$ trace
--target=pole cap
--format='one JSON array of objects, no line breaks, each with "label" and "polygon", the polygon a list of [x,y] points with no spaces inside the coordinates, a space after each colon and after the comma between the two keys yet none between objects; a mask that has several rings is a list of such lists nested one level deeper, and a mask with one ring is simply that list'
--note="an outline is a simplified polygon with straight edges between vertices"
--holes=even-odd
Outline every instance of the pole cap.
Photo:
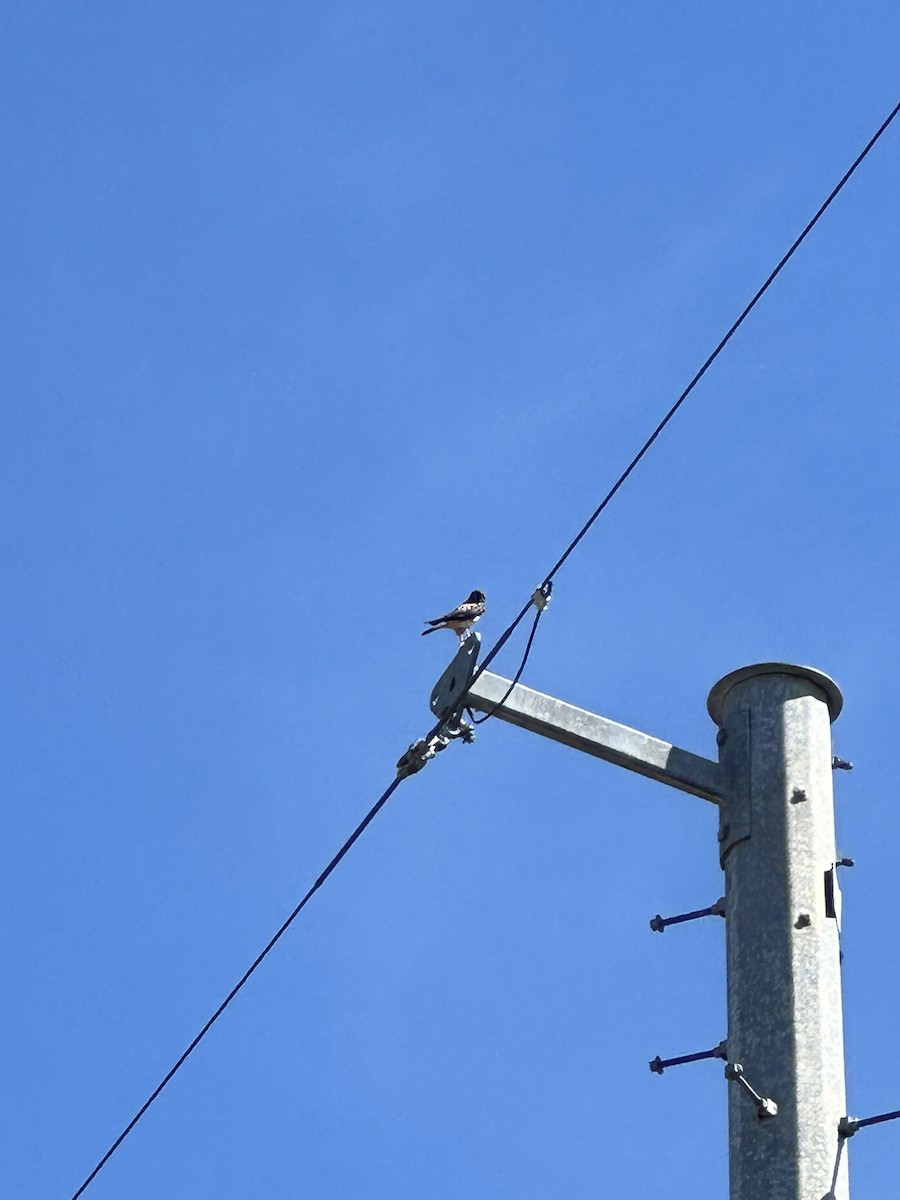
[{"label": "pole cap", "polygon": [[743,681],[760,675],[777,674],[801,677],[816,685],[825,695],[831,722],[835,721],[843,708],[843,696],[837,684],[829,676],[814,668],[786,663],[771,662],[752,665],[740,668],[726,675],[713,686],[708,698],[707,708],[712,720],[720,727],[722,723],[724,699],[734,686]]}]

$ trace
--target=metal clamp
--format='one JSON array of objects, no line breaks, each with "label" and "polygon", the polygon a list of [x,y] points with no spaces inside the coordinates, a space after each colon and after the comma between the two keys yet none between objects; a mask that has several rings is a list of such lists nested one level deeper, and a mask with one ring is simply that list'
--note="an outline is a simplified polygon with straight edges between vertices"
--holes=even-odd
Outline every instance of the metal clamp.
[{"label": "metal clamp", "polygon": [[473,726],[456,715],[441,725],[437,731],[428,737],[419,739],[411,745],[398,761],[396,766],[398,778],[404,779],[419,771],[454,740],[459,737],[466,745],[475,741],[475,732]]},{"label": "metal clamp", "polygon": [[725,918],[725,898],[721,897],[710,907],[671,917],[665,918],[658,914],[648,922],[651,930],[660,933],[664,932],[667,926],[674,925],[712,915]]},{"label": "metal clamp", "polygon": [[530,600],[539,611],[543,611],[550,602],[552,593],[552,580],[547,580],[539,587],[534,592]]},{"label": "metal clamp", "polygon": [[832,770],[853,771],[853,763],[837,756],[833,756],[832,761]]},{"label": "metal clamp", "polygon": [[724,1072],[726,1079],[730,1082],[737,1082],[742,1089],[753,1099],[757,1110],[757,1115],[760,1120],[775,1117],[778,1112],[777,1102],[769,1098],[763,1097],[750,1085],[745,1076],[743,1066],[739,1063],[727,1063]]},{"label": "metal clamp", "polygon": [[727,1045],[724,1040],[710,1050],[663,1060],[658,1056],[648,1064],[651,1072],[661,1075],[666,1068],[706,1059],[717,1058],[727,1060]]}]

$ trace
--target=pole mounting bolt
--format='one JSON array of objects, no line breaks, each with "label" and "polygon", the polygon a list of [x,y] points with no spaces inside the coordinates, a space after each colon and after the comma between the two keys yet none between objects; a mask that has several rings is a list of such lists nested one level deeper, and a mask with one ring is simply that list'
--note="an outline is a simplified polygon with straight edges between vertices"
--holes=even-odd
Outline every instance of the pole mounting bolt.
[{"label": "pole mounting bolt", "polygon": [[708,916],[716,916],[725,917],[725,898],[721,896],[712,906],[699,910],[666,918],[658,914],[648,922],[653,932],[664,933],[666,926],[678,924]]},{"label": "pole mounting bolt", "polygon": [[853,1136],[859,1129],[869,1126],[895,1120],[900,1118],[900,1109],[891,1112],[880,1114],[872,1117],[859,1119],[848,1116],[844,1116],[839,1123],[838,1130],[840,1137],[845,1139]]},{"label": "pole mounting bolt", "polygon": [[853,771],[853,763],[837,756],[832,756],[832,770]]},{"label": "pole mounting bolt", "polygon": [[724,1040],[712,1049],[705,1051],[664,1060],[657,1056],[648,1063],[651,1072],[662,1075],[666,1068],[703,1060],[713,1058],[727,1059],[727,1045]]}]

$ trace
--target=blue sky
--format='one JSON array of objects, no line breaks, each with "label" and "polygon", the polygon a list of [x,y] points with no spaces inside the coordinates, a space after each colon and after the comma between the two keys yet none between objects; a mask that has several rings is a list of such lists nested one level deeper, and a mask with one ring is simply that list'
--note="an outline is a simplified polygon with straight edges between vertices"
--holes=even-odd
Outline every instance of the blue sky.
[{"label": "blue sky", "polygon": [[[429,727],[428,693],[455,648],[450,635],[419,640],[421,623],[479,586],[488,594],[487,643],[503,629],[898,98],[896,4],[518,4],[10,2],[0,43],[4,372],[2,468],[5,653],[2,1020],[6,1033],[3,1172],[11,1196],[69,1197],[389,781],[398,755]],[[93,1200],[257,1196],[393,1200],[604,1195],[700,1200],[726,1191],[725,1084],[717,1063],[651,1076],[648,1059],[713,1046],[725,1033],[723,923],[703,922],[655,938],[648,917],[711,904],[721,892],[713,807],[494,722],[404,785],[86,1194]],[[805,661],[835,676],[846,694],[834,745],[857,769],[836,779],[840,848],[858,862],[844,877],[845,1016],[850,1111],[862,1116],[900,1106],[892,1062],[900,972],[896,896],[897,522],[900,129],[892,128],[558,578],[524,682],[712,757],[716,748],[705,696],[719,676],[754,660]],[[870,1200],[896,1196],[899,1126],[862,1132],[849,1146],[853,1186]],[[515,670],[517,643],[495,666]]]}]

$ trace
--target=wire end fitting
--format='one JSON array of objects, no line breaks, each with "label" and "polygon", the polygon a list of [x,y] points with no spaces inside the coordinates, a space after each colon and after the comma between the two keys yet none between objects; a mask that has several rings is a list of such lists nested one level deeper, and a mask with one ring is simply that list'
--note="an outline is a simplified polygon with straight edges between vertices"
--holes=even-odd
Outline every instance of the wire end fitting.
[{"label": "wire end fitting", "polygon": [[532,602],[539,612],[543,612],[551,600],[552,592],[552,581],[547,580],[535,590],[531,598]]}]

